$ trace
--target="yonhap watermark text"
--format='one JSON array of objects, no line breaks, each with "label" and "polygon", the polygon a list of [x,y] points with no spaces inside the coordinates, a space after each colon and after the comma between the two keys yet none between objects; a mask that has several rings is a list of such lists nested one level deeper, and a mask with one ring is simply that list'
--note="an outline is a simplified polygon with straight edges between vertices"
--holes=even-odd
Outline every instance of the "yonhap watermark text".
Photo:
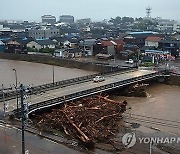
[{"label": "yonhap watermark text", "polygon": [[137,143],[144,144],[179,144],[180,142],[180,137],[136,137],[135,133],[133,132],[131,133],[127,133],[123,136],[122,141],[123,145],[127,148],[129,148],[133,146]]}]

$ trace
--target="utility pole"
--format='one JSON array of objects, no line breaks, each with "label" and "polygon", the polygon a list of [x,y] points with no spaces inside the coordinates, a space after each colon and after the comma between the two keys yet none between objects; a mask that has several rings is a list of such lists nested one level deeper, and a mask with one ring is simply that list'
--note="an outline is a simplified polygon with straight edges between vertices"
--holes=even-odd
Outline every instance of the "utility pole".
[{"label": "utility pole", "polygon": [[16,102],[17,110],[17,114],[19,112],[19,108],[18,105],[19,107],[18,102],[18,97],[17,84],[17,73],[16,69],[12,69],[15,73],[15,87],[16,85],[15,89],[16,87],[17,97]]},{"label": "utility pole", "polygon": [[22,154],[25,154],[25,146],[24,131],[25,131],[24,128],[24,102],[23,104],[24,98],[24,94],[25,90],[24,89],[23,84],[20,85],[20,89],[21,103],[21,115],[22,129]]},{"label": "utility pole", "polygon": [[25,127],[25,123],[29,122],[28,121],[28,103],[27,99],[28,97],[27,92],[28,94],[29,90],[28,88],[23,86],[23,84],[21,84],[20,87],[21,104],[21,114],[22,130],[22,154],[23,154],[27,153],[25,151],[25,142],[24,135]]}]

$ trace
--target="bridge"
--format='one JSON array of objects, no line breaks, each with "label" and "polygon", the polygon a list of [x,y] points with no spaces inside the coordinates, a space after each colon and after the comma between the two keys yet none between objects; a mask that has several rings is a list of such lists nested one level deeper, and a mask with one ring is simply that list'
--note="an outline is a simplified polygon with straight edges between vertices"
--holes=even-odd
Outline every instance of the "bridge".
[{"label": "bridge", "polygon": [[[132,84],[160,77],[162,74],[162,72],[155,71],[149,70],[139,70],[135,69],[137,70],[132,70],[124,72],[118,72],[108,73],[104,75],[105,77],[105,81],[101,82],[95,83],[92,81],[93,77],[97,75],[97,74],[92,75],[83,77],[77,78],[72,79],[49,84],[47,84],[35,87],[32,87],[32,93],[30,97],[29,112],[30,113],[57,105],[66,102],[85,97],[103,92],[109,91],[115,89]],[[16,98],[15,96],[16,92],[12,92],[12,93],[6,95],[6,99],[9,105],[8,110],[8,112],[13,112],[11,111],[17,112],[16,107]]]}]

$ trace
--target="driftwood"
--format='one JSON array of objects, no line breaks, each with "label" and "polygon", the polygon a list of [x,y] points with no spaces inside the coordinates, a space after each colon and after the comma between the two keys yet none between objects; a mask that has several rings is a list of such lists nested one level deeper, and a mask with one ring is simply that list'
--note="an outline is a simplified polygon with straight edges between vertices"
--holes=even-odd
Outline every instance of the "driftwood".
[{"label": "driftwood", "polygon": [[118,131],[118,123],[121,118],[122,113],[126,110],[127,101],[119,102],[112,100],[107,97],[99,96],[92,96],[94,97],[89,97],[73,102],[66,103],[66,104],[61,106],[57,109],[53,109],[47,113],[44,113],[36,115],[32,119],[35,125],[42,130],[49,130],[54,129],[65,132],[65,134],[72,138],[77,138],[88,147],[92,147],[93,143],[98,140],[102,140],[104,141],[108,139],[113,135],[115,135]]},{"label": "driftwood", "polygon": [[78,133],[79,131],[79,134],[83,137],[79,138],[82,139],[83,142],[89,142],[90,140],[80,129],[74,122],[73,124],[73,121],[64,113],[66,112],[63,112],[66,118],[77,131]]}]

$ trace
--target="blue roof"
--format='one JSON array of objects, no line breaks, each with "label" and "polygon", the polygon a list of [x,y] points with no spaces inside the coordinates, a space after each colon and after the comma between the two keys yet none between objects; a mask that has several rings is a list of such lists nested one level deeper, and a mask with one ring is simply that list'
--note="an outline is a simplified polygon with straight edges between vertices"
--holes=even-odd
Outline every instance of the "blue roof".
[{"label": "blue roof", "polygon": [[145,52],[154,53],[162,53],[163,54],[164,53],[168,54],[170,52],[168,51],[156,50],[145,50]]},{"label": "blue roof", "polygon": [[139,32],[130,32],[129,34],[133,35],[134,34],[158,34],[158,32],[148,31],[143,31]]}]

